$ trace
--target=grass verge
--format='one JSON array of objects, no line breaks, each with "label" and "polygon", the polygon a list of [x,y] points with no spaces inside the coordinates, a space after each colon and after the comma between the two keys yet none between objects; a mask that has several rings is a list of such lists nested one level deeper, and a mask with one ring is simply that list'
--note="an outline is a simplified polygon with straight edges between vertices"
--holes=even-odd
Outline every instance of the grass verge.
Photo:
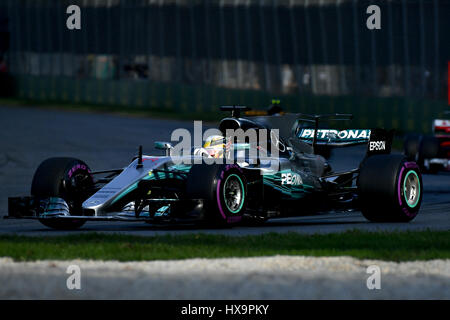
[{"label": "grass verge", "polygon": [[404,261],[438,259],[450,259],[450,231],[388,232],[369,232],[353,230],[343,233],[306,235],[295,233],[286,233],[282,234],[272,233],[257,235],[236,237],[221,235],[200,234],[180,235],[169,235],[150,237],[145,237],[122,235],[108,235],[96,233],[37,238],[33,237],[0,235],[0,257],[10,257],[17,261],[28,261],[50,259],[58,260],[81,259],[132,261],[201,258],[241,257],[284,255],[328,256],[350,256],[362,259],[377,259],[393,261]]}]

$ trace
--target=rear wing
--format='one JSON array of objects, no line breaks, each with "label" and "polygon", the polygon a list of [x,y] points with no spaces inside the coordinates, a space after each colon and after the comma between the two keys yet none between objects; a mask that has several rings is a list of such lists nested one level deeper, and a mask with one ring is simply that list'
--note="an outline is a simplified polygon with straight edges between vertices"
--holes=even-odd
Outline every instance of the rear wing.
[{"label": "rear wing", "polygon": [[432,131],[433,133],[438,135],[439,134],[447,135],[450,134],[450,120],[444,119],[435,119],[433,122],[432,127]]},{"label": "rear wing", "polygon": [[327,129],[318,129],[316,134],[316,129],[301,129],[298,133],[297,137],[301,140],[305,142],[313,143],[314,137],[316,136],[315,145],[326,145],[335,147],[339,147],[351,145],[363,144],[368,142],[371,134],[371,130],[367,129],[347,129],[343,130]]},{"label": "rear wing", "polygon": [[310,143],[316,152],[317,146],[324,147],[343,147],[355,145],[367,144],[367,155],[378,154],[387,154],[391,152],[394,130],[388,131],[384,129],[346,129],[342,130],[330,129],[319,129],[319,121],[324,118],[330,120],[351,120],[353,116],[350,114],[337,114],[315,115],[310,115],[300,114],[297,123],[302,122],[309,122],[314,124],[314,129],[308,128],[301,128],[297,126],[296,134],[297,138],[306,143]]}]

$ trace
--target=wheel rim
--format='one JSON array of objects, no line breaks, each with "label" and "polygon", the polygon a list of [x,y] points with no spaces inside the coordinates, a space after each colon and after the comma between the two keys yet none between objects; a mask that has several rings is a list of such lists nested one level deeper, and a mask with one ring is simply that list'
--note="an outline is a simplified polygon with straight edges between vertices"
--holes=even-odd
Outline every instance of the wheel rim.
[{"label": "wheel rim", "polygon": [[224,201],[227,208],[230,212],[235,213],[239,212],[242,208],[244,201],[244,186],[240,177],[234,174],[230,174],[225,181],[224,185],[223,190]]},{"label": "wheel rim", "polygon": [[420,183],[419,178],[416,172],[412,170],[410,171],[409,171],[405,177],[403,185],[404,193],[405,200],[408,206],[412,208],[416,206],[419,200],[420,196]]}]

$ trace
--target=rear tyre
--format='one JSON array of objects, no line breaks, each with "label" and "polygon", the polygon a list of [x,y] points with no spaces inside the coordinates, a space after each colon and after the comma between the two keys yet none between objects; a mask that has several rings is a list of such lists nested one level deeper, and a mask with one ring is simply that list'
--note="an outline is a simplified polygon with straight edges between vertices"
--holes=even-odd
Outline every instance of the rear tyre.
[{"label": "rear tyre", "polygon": [[420,170],[415,162],[408,162],[403,155],[374,155],[365,159],[361,165],[360,172],[357,183],[359,192],[361,210],[363,214],[369,221],[376,222],[408,222],[415,218],[419,211],[422,199],[422,180]]},{"label": "rear tyre", "polygon": [[[41,163],[34,175],[31,190],[31,194],[38,198],[59,197],[64,199],[69,207],[70,214],[77,215],[82,215],[82,203],[92,194],[93,180],[88,166],[83,161],[72,158],[50,158]],[[43,218],[38,220],[44,225],[51,228],[61,230],[72,230],[81,227],[85,222],[84,220],[74,219]]]},{"label": "rear tyre", "polygon": [[240,222],[246,209],[247,197],[247,182],[241,168],[235,164],[222,165],[218,164],[194,164],[190,171],[186,186],[187,196],[192,199],[204,199],[204,214],[205,221],[209,224],[224,226],[228,226],[236,224]]}]

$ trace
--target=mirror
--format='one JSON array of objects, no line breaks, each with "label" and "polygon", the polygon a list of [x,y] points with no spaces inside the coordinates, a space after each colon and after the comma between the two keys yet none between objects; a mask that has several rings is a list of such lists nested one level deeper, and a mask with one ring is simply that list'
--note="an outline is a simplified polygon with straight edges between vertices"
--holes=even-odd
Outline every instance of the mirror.
[{"label": "mirror", "polygon": [[159,150],[165,150],[166,157],[171,155],[171,151],[173,148],[172,144],[170,142],[166,142],[156,141],[154,144],[155,148]]}]

